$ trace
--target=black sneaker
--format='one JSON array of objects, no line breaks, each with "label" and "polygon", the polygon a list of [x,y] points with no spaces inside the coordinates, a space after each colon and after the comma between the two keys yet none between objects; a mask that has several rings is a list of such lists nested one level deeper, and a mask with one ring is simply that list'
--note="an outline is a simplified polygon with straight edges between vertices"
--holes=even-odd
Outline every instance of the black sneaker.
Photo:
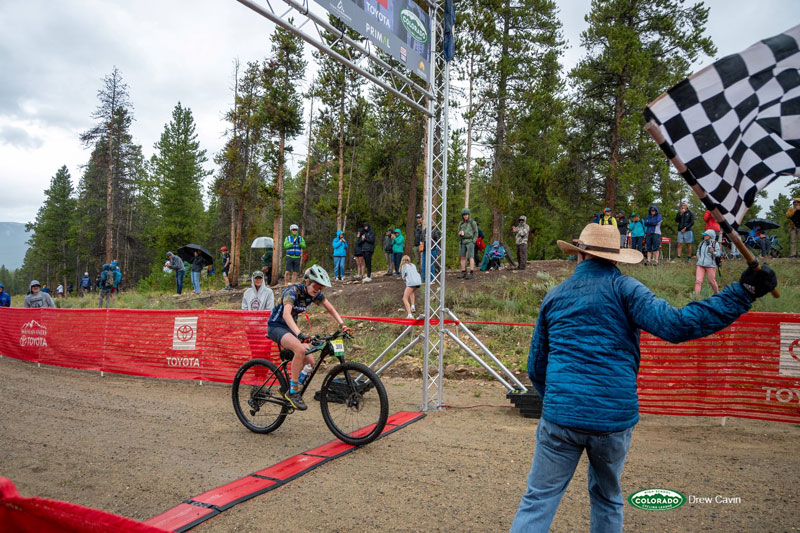
[{"label": "black sneaker", "polygon": [[473,278],[473,273],[472,271],[468,271],[470,272],[463,278],[467,280],[468,280]]},{"label": "black sneaker", "polygon": [[293,392],[288,391],[284,394],[284,398],[289,401],[292,406],[297,409],[304,412],[307,408],[307,406],[303,400],[301,394],[298,392]]},{"label": "black sneaker", "polygon": [[466,271],[461,271],[461,274],[456,278],[459,279],[464,279],[466,276]]}]

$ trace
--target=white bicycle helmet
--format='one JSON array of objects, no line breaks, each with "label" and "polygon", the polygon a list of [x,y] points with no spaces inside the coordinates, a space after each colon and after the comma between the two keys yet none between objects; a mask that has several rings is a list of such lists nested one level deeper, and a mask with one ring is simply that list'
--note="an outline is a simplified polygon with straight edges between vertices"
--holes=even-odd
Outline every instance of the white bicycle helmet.
[{"label": "white bicycle helmet", "polygon": [[299,230],[299,229],[298,225],[294,224],[291,224],[290,227],[290,231],[293,230]]},{"label": "white bicycle helmet", "polygon": [[326,287],[331,287],[330,279],[328,273],[319,265],[315,264],[309,268],[306,272],[304,277],[308,279],[313,282],[316,282]]}]

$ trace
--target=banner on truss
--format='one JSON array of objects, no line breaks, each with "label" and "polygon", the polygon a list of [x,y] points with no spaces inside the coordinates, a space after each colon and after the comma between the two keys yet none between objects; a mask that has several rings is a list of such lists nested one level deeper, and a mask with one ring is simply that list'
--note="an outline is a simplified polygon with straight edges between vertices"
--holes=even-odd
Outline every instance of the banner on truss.
[{"label": "banner on truss", "polygon": [[429,79],[431,40],[431,28],[428,13],[412,0],[313,0],[319,5],[405,66],[428,83]]}]

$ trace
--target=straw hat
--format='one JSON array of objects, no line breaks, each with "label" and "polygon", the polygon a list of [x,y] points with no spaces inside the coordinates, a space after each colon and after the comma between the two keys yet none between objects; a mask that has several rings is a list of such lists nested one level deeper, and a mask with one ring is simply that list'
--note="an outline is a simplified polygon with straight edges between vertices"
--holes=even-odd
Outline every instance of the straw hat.
[{"label": "straw hat", "polygon": [[641,262],[643,258],[642,253],[637,250],[629,249],[620,249],[620,235],[618,229],[612,225],[601,225],[594,223],[590,223],[583,230],[574,245],[558,239],[557,243],[562,252],[569,254],[583,253],[605,259],[619,262],[635,264]]}]

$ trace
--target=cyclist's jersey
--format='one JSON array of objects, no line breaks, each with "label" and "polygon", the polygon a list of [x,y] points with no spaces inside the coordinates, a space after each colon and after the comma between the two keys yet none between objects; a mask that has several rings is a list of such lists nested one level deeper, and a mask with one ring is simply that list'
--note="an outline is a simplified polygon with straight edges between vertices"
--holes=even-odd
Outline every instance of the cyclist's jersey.
[{"label": "cyclist's jersey", "polygon": [[282,293],[271,313],[268,322],[268,327],[273,324],[289,328],[283,317],[284,305],[292,305],[292,317],[296,321],[299,314],[305,312],[308,307],[313,303],[320,304],[325,301],[325,297],[321,290],[314,298],[307,293],[305,283],[298,283],[285,288]]}]

